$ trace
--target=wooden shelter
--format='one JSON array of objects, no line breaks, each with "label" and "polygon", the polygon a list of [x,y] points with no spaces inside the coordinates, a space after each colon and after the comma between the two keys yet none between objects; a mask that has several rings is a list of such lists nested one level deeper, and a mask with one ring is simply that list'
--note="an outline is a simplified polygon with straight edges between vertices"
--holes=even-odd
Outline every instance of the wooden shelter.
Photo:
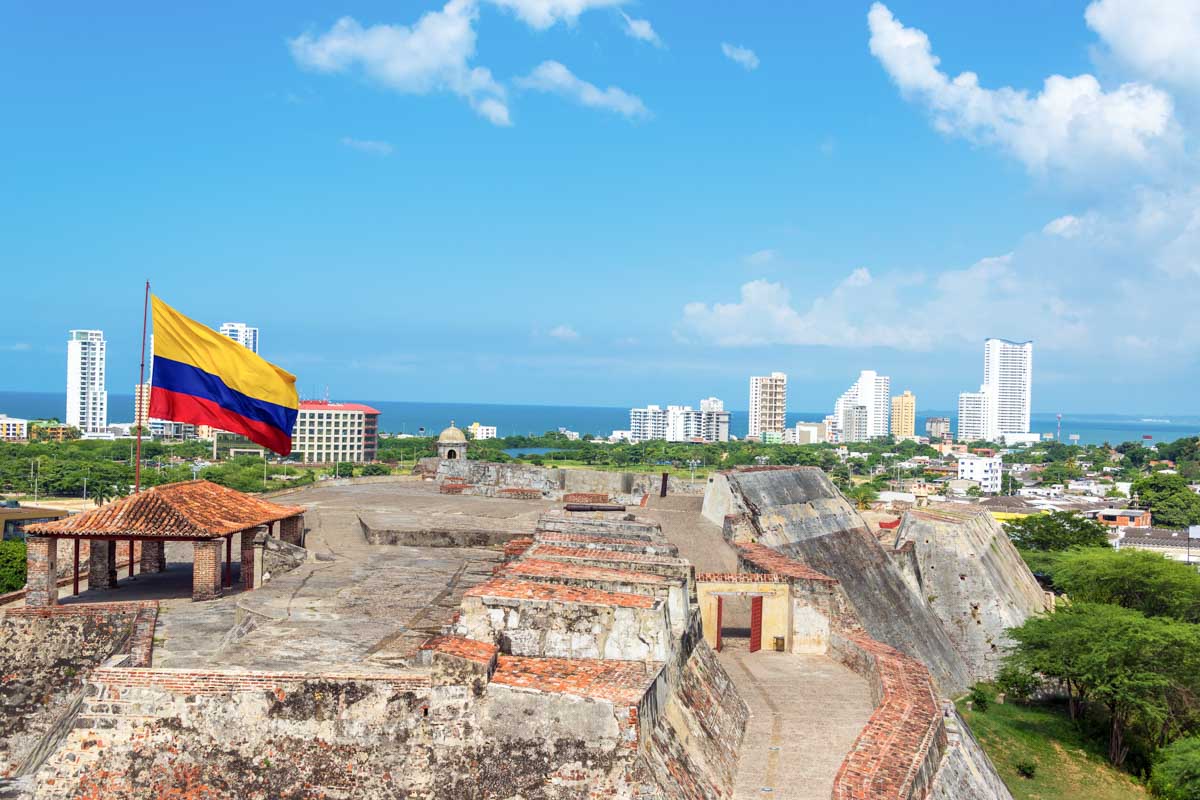
[{"label": "wooden shelter", "polygon": [[[193,570],[193,600],[206,600],[221,596],[224,588],[232,586],[232,536],[243,533],[240,558],[243,584],[249,588],[252,582],[253,534],[264,526],[270,535],[279,522],[279,539],[303,547],[303,508],[279,505],[208,481],[194,480],[150,488],[92,511],[59,520],[29,526],[25,529],[27,546],[26,605],[31,607],[53,605],[58,601],[58,539],[74,539],[73,587],[76,594],[79,589],[80,540],[89,540],[88,588],[93,589],[117,588],[116,542],[129,541],[129,576],[134,575],[134,545],[139,543],[142,574],[165,570],[165,543],[169,541],[192,541],[194,549]],[[222,539],[225,552],[222,560]]]}]

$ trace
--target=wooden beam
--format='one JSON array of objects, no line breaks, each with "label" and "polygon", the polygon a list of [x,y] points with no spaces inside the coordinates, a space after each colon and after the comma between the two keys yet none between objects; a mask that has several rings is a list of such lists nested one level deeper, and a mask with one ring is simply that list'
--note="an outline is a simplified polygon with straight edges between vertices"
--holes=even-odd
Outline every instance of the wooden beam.
[{"label": "wooden beam", "polygon": [[[73,595],[78,595],[80,591],[79,588],[79,573],[80,551],[80,538],[74,538],[73,579]],[[57,540],[54,545],[57,546]]]}]

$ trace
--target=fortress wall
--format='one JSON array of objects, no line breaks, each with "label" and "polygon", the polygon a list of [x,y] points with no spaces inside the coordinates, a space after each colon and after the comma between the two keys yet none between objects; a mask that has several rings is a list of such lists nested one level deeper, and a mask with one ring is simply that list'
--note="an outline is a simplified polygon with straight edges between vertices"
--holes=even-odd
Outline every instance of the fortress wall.
[{"label": "fortress wall", "polygon": [[971,510],[919,510],[906,511],[897,534],[897,548],[911,548],[911,559],[916,562],[913,572],[921,592],[940,620],[955,647],[967,664],[973,681],[994,678],[1010,642],[1004,630],[1021,625],[1029,616],[1045,610],[1044,595],[1038,583],[998,522],[986,512]]},{"label": "fortress wall", "polygon": [[98,666],[116,654],[128,654],[138,663],[148,663],[158,603],[134,602],[11,609],[0,617],[0,778],[12,777],[36,766],[40,751],[51,745],[62,727],[69,726],[84,679]]},{"label": "fortress wall", "polygon": [[711,649],[701,640],[694,647],[660,712],[653,719],[643,710],[639,717],[643,722],[641,758],[650,776],[666,798],[685,800],[720,800],[731,797],[739,752],[750,711]]},{"label": "fortress wall", "polygon": [[520,796],[535,800],[567,800],[591,792],[620,800],[663,796],[637,792],[637,704],[628,700],[545,692],[495,683],[476,695],[466,683],[436,687],[429,674],[312,676],[263,673],[203,673],[163,670],[111,669],[93,674],[78,728],[38,776],[37,798],[73,798],[84,794],[91,800],[159,800],[168,785],[181,796],[234,797],[256,800],[320,797],[429,798],[496,798]]},{"label": "fortress wall", "polygon": [[[657,494],[661,487],[661,473],[619,472],[584,469],[543,467],[522,463],[498,463],[459,459],[451,460],[441,459],[436,465],[436,479],[444,484],[464,485],[462,493],[501,497],[504,489],[526,489],[539,491],[546,497],[560,499],[566,494],[602,494],[619,503],[637,505],[646,494]],[[698,496],[704,492],[706,484],[668,476],[668,493]]]},{"label": "fortress wall", "polygon": [[[928,670],[917,661],[864,635],[835,635],[832,640],[831,655],[867,679],[871,686],[877,707],[838,771],[832,794],[833,800],[858,800],[863,797],[881,800],[919,800],[928,797],[947,745],[947,735],[942,716],[942,707]],[[1007,796],[976,795],[980,798]]]},{"label": "fortress wall", "polygon": [[950,696],[965,691],[971,682],[969,669],[928,604],[911,590],[901,571],[821,469],[813,467],[731,472],[723,473],[730,497],[720,497],[720,481],[714,480],[705,501],[705,515],[710,517],[723,510],[722,522],[727,536],[735,545],[748,537],[837,580],[852,604],[864,629],[874,638],[915,657],[927,665],[941,690]]}]

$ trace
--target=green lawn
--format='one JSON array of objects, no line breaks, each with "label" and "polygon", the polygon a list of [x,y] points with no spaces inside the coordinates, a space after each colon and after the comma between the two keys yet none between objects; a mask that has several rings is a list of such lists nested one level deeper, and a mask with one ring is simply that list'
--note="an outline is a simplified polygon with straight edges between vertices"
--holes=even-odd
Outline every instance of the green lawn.
[{"label": "green lawn", "polygon": [[[1088,739],[1073,725],[1063,709],[1057,706],[1025,706],[1009,703],[1003,705],[991,704],[986,713],[967,710],[961,701],[959,709],[1017,800],[1074,800],[1085,797],[1091,800],[1143,800],[1150,795],[1133,777],[1110,766],[1103,754],[1103,744]],[[1015,767],[1023,760],[1033,761],[1037,766],[1034,778],[1022,778]]]}]

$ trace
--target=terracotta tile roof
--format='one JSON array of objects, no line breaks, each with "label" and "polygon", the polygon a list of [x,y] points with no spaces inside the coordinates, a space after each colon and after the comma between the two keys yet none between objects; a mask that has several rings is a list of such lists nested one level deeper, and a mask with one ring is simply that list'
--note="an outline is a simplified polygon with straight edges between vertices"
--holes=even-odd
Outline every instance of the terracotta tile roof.
[{"label": "terracotta tile roof", "polygon": [[464,597],[495,598],[594,605],[635,608],[650,608],[662,601],[650,596],[611,592],[580,587],[525,581],[500,577],[491,579],[464,592]]},{"label": "terracotta tile roof", "polygon": [[667,541],[658,542],[629,538],[578,533],[570,533],[543,531],[538,531],[536,535],[537,541],[549,543],[563,543],[618,546],[626,546],[640,548],[655,548],[661,550],[674,549]]},{"label": "terracotta tile roof", "polygon": [[527,558],[512,563],[505,568],[504,573],[516,578],[525,577],[557,577],[586,579],[602,581],[660,585],[667,585],[672,582],[661,576],[626,570],[577,565],[534,558]]},{"label": "terracotta tile roof", "polygon": [[153,487],[94,510],[60,520],[26,527],[27,534],[50,536],[124,536],[171,539],[192,539],[215,538],[304,513],[304,508],[278,505],[204,480],[196,480]]},{"label": "terracotta tile roof", "polygon": [[737,548],[740,559],[747,564],[766,573],[783,576],[787,578],[803,580],[813,580],[831,583],[837,583],[836,579],[827,576],[811,568],[764,545],[754,543],[750,544],[738,544]]},{"label": "terracotta tile roof", "polygon": [[420,650],[430,650],[455,656],[486,665],[491,663],[498,653],[498,647],[491,643],[474,640],[459,636],[439,635],[431,638],[421,645]]},{"label": "terracotta tile roof", "polygon": [[657,662],[647,662],[589,659],[534,658],[499,655],[497,670],[492,677],[492,683],[552,693],[568,694],[580,697],[606,700],[622,706],[634,706],[642,699],[655,679],[661,667]]}]

